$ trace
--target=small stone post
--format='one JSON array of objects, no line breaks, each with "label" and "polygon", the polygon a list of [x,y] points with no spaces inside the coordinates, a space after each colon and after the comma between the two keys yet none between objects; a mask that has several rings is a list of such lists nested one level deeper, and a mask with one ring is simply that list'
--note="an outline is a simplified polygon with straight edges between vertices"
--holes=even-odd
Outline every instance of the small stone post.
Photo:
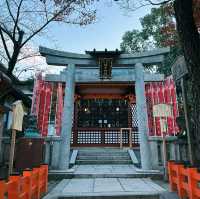
[{"label": "small stone post", "polygon": [[144,170],[148,170],[152,169],[151,157],[150,144],[149,146],[148,135],[148,121],[147,108],[145,92],[145,88],[144,77],[143,66],[141,63],[137,63],[135,66],[135,82],[136,102],[137,111],[138,127],[139,134],[140,146],[141,163],[143,171]]},{"label": "small stone post", "polygon": [[61,170],[65,170],[69,168],[70,148],[71,139],[72,127],[73,120],[74,104],[75,81],[75,65],[73,64],[69,64],[67,68],[67,72],[65,90],[64,107],[63,111],[62,122],[61,139],[59,163],[59,169]]}]

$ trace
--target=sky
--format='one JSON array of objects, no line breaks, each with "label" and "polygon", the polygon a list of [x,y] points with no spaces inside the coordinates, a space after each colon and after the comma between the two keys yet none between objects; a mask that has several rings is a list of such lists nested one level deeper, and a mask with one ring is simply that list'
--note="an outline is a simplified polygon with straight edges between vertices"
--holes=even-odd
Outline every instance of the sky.
[{"label": "sky", "polygon": [[[120,49],[120,43],[121,43],[123,34],[127,31],[134,29],[140,29],[141,27],[139,19],[149,13],[151,8],[150,6],[143,7],[131,13],[124,10],[112,0],[100,0],[97,9],[97,19],[95,23],[85,26],[86,27],[75,25],[68,25],[60,23],[53,23],[49,25],[47,30],[45,34],[41,34],[41,36],[35,38],[31,43],[30,41],[31,48],[37,51],[39,46],[44,46],[46,47],[64,51],[78,53],[85,53],[85,50],[93,50],[94,48],[97,50],[103,50],[106,48],[109,50],[115,50],[116,48]],[[35,71],[28,71],[21,74],[20,78],[24,79],[28,78],[33,75],[39,71],[43,71],[45,73],[59,73],[64,67],[48,66],[46,63],[45,58],[36,56],[36,57],[24,60],[21,64],[22,66],[31,65],[35,66]]]},{"label": "sky", "polygon": [[120,49],[120,44],[124,33],[129,30],[141,28],[139,19],[148,13],[149,13],[151,8],[147,6],[135,11],[131,13],[124,10],[118,5],[112,0],[101,0],[97,8],[97,21],[93,24],[82,27],[76,25],[56,24],[56,23],[49,26],[48,31],[48,36],[45,38],[41,38],[36,41],[37,45],[42,45],[46,47],[53,48],[70,52],[83,53],[87,50],[93,50],[94,48],[97,50],[103,50],[106,48],[109,50],[115,50],[116,48]]}]

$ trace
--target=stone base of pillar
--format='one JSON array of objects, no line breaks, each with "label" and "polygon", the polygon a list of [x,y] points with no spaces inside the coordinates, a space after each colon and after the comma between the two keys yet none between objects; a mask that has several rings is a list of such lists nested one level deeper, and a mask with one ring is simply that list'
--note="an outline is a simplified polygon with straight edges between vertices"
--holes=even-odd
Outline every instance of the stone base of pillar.
[{"label": "stone base of pillar", "polygon": [[61,138],[59,137],[53,136],[55,137],[46,137],[45,140],[45,163],[48,164],[50,169],[59,169],[59,154],[60,150]]},{"label": "stone base of pillar", "polygon": [[[160,136],[156,137],[149,137],[149,140],[152,157],[152,169],[162,169],[163,167],[163,146],[162,137],[158,137]],[[170,136],[166,138],[167,147],[167,151],[168,157],[167,155],[167,160],[179,160],[177,159],[176,142],[177,138],[173,136]]]},{"label": "stone base of pillar", "polygon": [[159,157],[158,146],[158,142],[156,141],[152,141],[148,142],[150,143],[151,154],[153,155],[151,155],[152,159],[152,169],[156,169],[154,170],[160,169]]}]

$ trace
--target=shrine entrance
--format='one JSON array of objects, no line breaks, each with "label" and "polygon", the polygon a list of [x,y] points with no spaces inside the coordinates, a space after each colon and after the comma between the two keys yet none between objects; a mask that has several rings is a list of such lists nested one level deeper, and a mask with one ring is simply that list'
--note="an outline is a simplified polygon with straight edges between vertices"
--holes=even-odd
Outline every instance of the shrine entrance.
[{"label": "shrine entrance", "polygon": [[137,125],[136,108],[135,98],[133,94],[134,86],[135,85],[127,84],[120,85],[116,84],[111,85],[107,84],[103,85],[97,85],[92,84],[88,85],[76,85],[76,96],[74,112],[74,117],[72,139],[72,146],[85,147],[95,146],[114,147],[120,147],[120,130],[123,128],[132,128],[131,135],[129,135],[131,130],[123,130],[121,143],[124,147],[128,147],[130,144],[130,138],[132,139],[132,146],[134,147],[139,146],[138,129]]},{"label": "shrine entrance", "polygon": [[[110,146],[112,147],[129,146],[129,139],[131,139],[133,147],[138,145],[139,140],[142,170],[151,169],[151,156],[150,145],[148,137],[149,133],[147,105],[145,90],[145,86],[146,82],[162,82],[165,77],[161,74],[153,74],[149,73],[144,70],[145,65],[152,65],[161,64],[164,59],[164,55],[168,53],[169,49],[160,49],[147,52],[132,54],[127,54],[119,50],[109,51],[106,49],[103,51],[86,51],[85,54],[80,54],[55,50],[43,47],[40,47],[40,54],[46,58],[46,62],[50,65],[65,66],[65,69],[59,74],[50,74],[45,76],[45,82],[57,82],[59,86],[57,95],[60,99],[56,111],[55,128],[60,137],[59,168],[64,170],[69,167],[69,158],[62,158],[70,156],[70,146]],[[47,126],[50,106],[46,104],[45,114],[40,114],[42,118],[40,129],[47,135],[48,133]],[[64,84],[64,99],[62,93],[62,84]],[[40,110],[36,103],[35,110]],[[132,136],[128,136],[131,128]],[[49,102],[52,96],[48,94]],[[138,113],[136,120],[136,108]],[[42,92],[45,94],[51,92]],[[123,143],[120,145],[121,139]]]}]

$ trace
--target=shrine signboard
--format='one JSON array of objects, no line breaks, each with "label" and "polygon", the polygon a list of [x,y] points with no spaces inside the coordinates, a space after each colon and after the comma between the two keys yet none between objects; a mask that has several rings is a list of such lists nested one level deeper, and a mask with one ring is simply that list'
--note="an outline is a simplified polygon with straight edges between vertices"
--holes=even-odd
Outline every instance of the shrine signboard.
[{"label": "shrine signboard", "polygon": [[188,71],[186,63],[184,56],[180,56],[175,62],[172,66],[172,73],[174,81],[177,81],[184,77],[184,76],[188,74]]},{"label": "shrine signboard", "polygon": [[112,65],[113,59],[111,58],[101,58],[99,59],[100,73],[100,78],[103,79],[111,79],[112,73]]},{"label": "shrine signboard", "polygon": [[172,73],[174,81],[176,81],[180,80],[181,82],[182,96],[183,98],[184,114],[186,124],[187,134],[188,150],[190,163],[193,164],[193,160],[192,145],[192,139],[190,133],[190,128],[189,117],[187,105],[188,104],[187,101],[186,88],[187,86],[186,81],[184,77],[188,74],[188,71],[186,63],[184,56],[180,56],[173,65],[172,68]]}]

